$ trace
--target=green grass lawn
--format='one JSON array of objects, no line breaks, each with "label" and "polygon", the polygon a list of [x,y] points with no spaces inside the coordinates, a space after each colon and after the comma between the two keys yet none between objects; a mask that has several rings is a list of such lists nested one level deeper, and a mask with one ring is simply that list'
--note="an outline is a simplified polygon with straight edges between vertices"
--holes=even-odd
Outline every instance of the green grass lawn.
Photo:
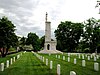
[{"label": "green grass lawn", "polygon": [[[58,75],[56,74],[57,64],[60,64],[61,66],[61,75],[70,75],[70,71],[75,71],[77,75],[99,75],[100,73],[100,69],[98,72],[94,71],[93,67],[94,63],[93,59],[89,60],[88,61],[86,57],[85,56],[86,63],[86,67],[82,67],[81,65],[82,61],[82,59],[79,59],[78,56],[74,55],[72,55],[70,56],[71,60],[69,63],[67,60],[68,57],[67,54],[60,54],[60,59],[56,58],[56,55],[55,54],[51,54],[50,56],[47,54],[40,54],[38,55],[44,56],[45,60],[46,61],[46,58],[48,58],[49,62],[47,67],[45,64],[47,62],[42,62],[42,61],[37,58],[34,54],[30,52],[26,52],[25,55],[23,52],[23,54],[20,58],[16,60],[17,61],[12,64],[12,66],[11,64],[9,68],[6,68],[2,73],[0,70],[0,75]],[[5,60],[3,60],[4,58],[0,58],[3,62],[4,61],[9,58],[9,59],[15,55],[16,56],[18,54],[14,54],[14,55],[10,55],[6,57]],[[51,71],[49,67],[51,59],[53,62],[53,68]],[[74,62],[74,58],[78,59],[77,60],[77,64],[76,65],[72,62]],[[66,57],[66,60],[62,60],[63,55],[64,56]],[[98,62],[100,65],[100,59],[95,62]]]},{"label": "green grass lawn", "polygon": [[11,65],[9,66],[11,67],[7,68],[2,72],[0,72],[0,75],[51,75],[49,67],[48,67],[38,59],[37,60],[37,56],[36,58],[32,53],[28,52],[26,52],[26,53],[22,55],[19,59],[15,60],[17,61],[15,62]]},{"label": "green grass lawn", "polygon": [[[47,57],[50,63],[51,59],[53,62],[53,67],[52,72],[55,73],[56,72],[57,64],[60,64],[61,66],[61,75],[70,75],[70,71],[75,71],[77,75],[100,75],[100,70],[98,72],[94,71],[93,65],[94,67],[94,62],[93,57],[91,60],[87,60],[86,56],[85,58],[86,62],[86,67],[82,67],[81,65],[82,63],[82,59],[79,59],[78,56],[74,55],[71,55],[70,57],[71,61],[69,62],[67,62],[67,58],[68,58],[67,54],[63,54],[63,56],[61,53],[60,55],[60,59],[56,58],[56,55],[52,54],[50,57],[48,54],[42,54],[40,55],[44,56],[45,60]],[[74,62],[74,58],[78,59],[77,60],[77,64],[76,65],[72,62]],[[64,60],[62,59],[64,55],[65,56],[66,56],[66,60]],[[95,61],[98,62],[100,65],[100,57],[99,60]],[[100,66],[98,67],[100,68]]]}]

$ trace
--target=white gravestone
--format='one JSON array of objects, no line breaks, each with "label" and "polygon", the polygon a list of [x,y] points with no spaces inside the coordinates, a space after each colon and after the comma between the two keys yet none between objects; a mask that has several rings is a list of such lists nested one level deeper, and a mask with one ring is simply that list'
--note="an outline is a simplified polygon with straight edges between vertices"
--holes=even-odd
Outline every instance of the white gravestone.
[{"label": "white gravestone", "polygon": [[93,55],[91,53],[91,58],[93,58]]},{"label": "white gravestone", "polygon": [[82,59],[84,59],[84,55],[82,55]]},{"label": "white gravestone", "polygon": [[43,63],[44,61],[44,56],[43,58]]},{"label": "white gravestone", "polygon": [[51,54],[49,52],[49,56],[51,56]]},{"label": "white gravestone", "polygon": [[10,60],[10,64],[12,64],[12,57]]},{"label": "white gravestone", "polygon": [[58,55],[58,59],[60,59],[60,55]]},{"label": "white gravestone", "polygon": [[73,71],[70,71],[70,75],[75,75],[77,74]]},{"label": "white gravestone", "polygon": [[79,55],[79,60],[80,58],[80,53]]},{"label": "white gravestone", "polygon": [[85,64],[85,60],[82,60],[82,66],[85,67],[86,65]]},{"label": "white gravestone", "polygon": [[96,56],[94,56],[94,61],[96,61]]},{"label": "white gravestone", "polygon": [[58,64],[57,67],[57,75],[60,75],[60,64]]},{"label": "white gravestone", "polygon": [[63,56],[63,60],[65,60],[65,56]]},{"label": "white gravestone", "polygon": [[88,60],[90,60],[90,56],[88,56]]},{"label": "white gravestone", "polygon": [[70,57],[70,53],[68,53],[69,58]]},{"label": "white gravestone", "polygon": [[0,71],[4,71],[4,63],[1,63],[0,67]]},{"label": "white gravestone", "polygon": [[70,62],[70,57],[68,57],[68,62]]},{"label": "white gravestone", "polygon": [[46,59],[46,65],[48,65],[48,59]]},{"label": "white gravestone", "polygon": [[57,54],[56,57],[57,59]]},{"label": "white gravestone", "polygon": [[95,71],[99,71],[99,63],[94,63],[94,69]]},{"label": "white gravestone", "polygon": [[99,55],[95,56],[98,58],[96,59],[99,59]]},{"label": "white gravestone", "polygon": [[21,58],[20,57],[20,55],[17,55],[17,59]]},{"label": "white gravestone", "polygon": [[85,57],[87,57],[87,54],[85,54]]},{"label": "white gravestone", "polygon": [[15,61],[15,57],[13,57],[14,63]]},{"label": "white gravestone", "polygon": [[21,55],[22,57],[22,52]]},{"label": "white gravestone", "polygon": [[6,65],[7,69],[9,66],[9,60],[7,60]]},{"label": "white gravestone", "polygon": [[76,64],[76,58],[74,58],[74,64]]},{"label": "white gravestone", "polygon": [[52,69],[52,64],[53,64],[51,60],[50,62],[50,69]]}]

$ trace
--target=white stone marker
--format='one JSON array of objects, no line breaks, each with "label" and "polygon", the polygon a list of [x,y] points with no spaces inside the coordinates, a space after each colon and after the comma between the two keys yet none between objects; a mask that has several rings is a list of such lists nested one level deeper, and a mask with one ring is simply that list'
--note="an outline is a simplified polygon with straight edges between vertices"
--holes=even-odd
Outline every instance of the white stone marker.
[{"label": "white stone marker", "polygon": [[4,71],[4,63],[1,63],[0,67],[0,71]]},{"label": "white stone marker", "polygon": [[74,58],[74,64],[76,64],[76,58]]},{"label": "white stone marker", "polygon": [[51,55],[49,52],[49,57]]},{"label": "white stone marker", "polygon": [[90,60],[90,56],[88,56],[88,60]]},{"label": "white stone marker", "polygon": [[91,58],[93,58],[92,54],[91,53]]},{"label": "white stone marker", "polygon": [[96,56],[94,56],[94,61],[96,61]]},{"label": "white stone marker", "polygon": [[99,71],[99,63],[94,63],[94,69],[95,71]]},{"label": "white stone marker", "polygon": [[14,63],[15,61],[15,57],[13,57]]},{"label": "white stone marker", "polygon": [[9,60],[7,60],[6,65],[7,69],[9,66]]},{"label": "white stone marker", "polygon": [[51,60],[50,62],[50,69],[52,69],[52,64],[53,64]]},{"label": "white stone marker", "polygon": [[57,67],[57,75],[60,75],[60,64],[58,64]]},{"label": "white stone marker", "polygon": [[65,56],[63,56],[63,60],[65,60]]},{"label": "white stone marker", "polygon": [[82,55],[82,59],[84,59],[84,55]]},{"label": "white stone marker", "polygon": [[68,62],[70,62],[70,57],[68,57]]},{"label": "white stone marker", "polygon": [[23,52],[26,53],[26,51]]},{"label": "white stone marker", "polygon": [[75,75],[77,74],[73,71],[70,71],[70,75]]},{"label": "white stone marker", "polygon": [[82,60],[82,66],[85,67],[86,65],[85,64],[85,60]]},{"label": "white stone marker", "polygon": [[85,57],[87,57],[87,54],[85,54]]},{"label": "white stone marker", "polygon": [[22,52],[21,55],[22,57]]},{"label": "white stone marker", "polygon": [[79,60],[80,58],[80,53],[79,55]]},{"label": "white stone marker", "polygon": [[44,56],[43,58],[43,63],[44,61]]},{"label": "white stone marker", "polygon": [[70,53],[68,53],[68,56],[70,56]]},{"label": "white stone marker", "polygon": [[60,59],[60,55],[58,55],[58,59]]},{"label": "white stone marker", "polygon": [[57,59],[57,54],[56,57]]},{"label": "white stone marker", "polygon": [[99,55],[95,56],[98,58],[96,59],[99,59]]},{"label": "white stone marker", "polygon": [[19,59],[20,55],[17,55],[17,59]]},{"label": "white stone marker", "polygon": [[12,64],[12,57],[10,60],[10,64]]},{"label": "white stone marker", "polygon": [[46,65],[48,65],[48,59],[46,59]]}]

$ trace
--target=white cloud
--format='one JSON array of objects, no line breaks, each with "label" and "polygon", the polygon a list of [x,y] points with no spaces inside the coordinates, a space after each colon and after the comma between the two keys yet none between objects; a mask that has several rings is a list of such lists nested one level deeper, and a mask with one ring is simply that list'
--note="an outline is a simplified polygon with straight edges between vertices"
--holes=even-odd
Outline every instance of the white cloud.
[{"label": "white cloud", "polygon": [[15,24],[17,29],[16,33],[19,35],[25,36],[30,32],[36,32],[39,36],[43,36],[44,35],[45,23],[45,13],[48,12],[48,20],[51,21],[52,31],[52,36],[54,36],[54,31],[57,27],[61,20],[62,21],[67,21],[65,20],[76,22],[83,22],[83,21],[92,17],[97,18],[95,19],[100,19],[100,15],[98,13],[98,8],[95,8],[96,2],[96,0],[8,0],[10,1],[6,0],[0,0],[0,17],[5,15],[6,16],[11,20],[12,20],[14,24]]}]

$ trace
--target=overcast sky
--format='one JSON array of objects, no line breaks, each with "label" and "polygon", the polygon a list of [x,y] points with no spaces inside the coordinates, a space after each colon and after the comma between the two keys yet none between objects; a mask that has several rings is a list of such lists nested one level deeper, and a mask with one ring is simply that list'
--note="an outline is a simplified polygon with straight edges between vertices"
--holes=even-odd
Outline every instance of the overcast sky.
[{"label": "overcast sky", "polygon": [[16,29],[16,34],[20,36],[27,36],[28,33],[31,32],[35,33],[40,36],[43,36],[44,35],[45,25],[45,13],[48,12],[48,20],[51,21],[52,35],[54,38],[54,30],[57,29],[58,24],[62,21],[67,21],[78,22],[82,22],[92,17],[97,18],[95,19],[100,19],[100,14],[98,14],[98,8],[95,8],[96,4],[96,1],[98,0],[0,0],[0,17],[5,16],[6,16],[15,24],[17,31]]}]

